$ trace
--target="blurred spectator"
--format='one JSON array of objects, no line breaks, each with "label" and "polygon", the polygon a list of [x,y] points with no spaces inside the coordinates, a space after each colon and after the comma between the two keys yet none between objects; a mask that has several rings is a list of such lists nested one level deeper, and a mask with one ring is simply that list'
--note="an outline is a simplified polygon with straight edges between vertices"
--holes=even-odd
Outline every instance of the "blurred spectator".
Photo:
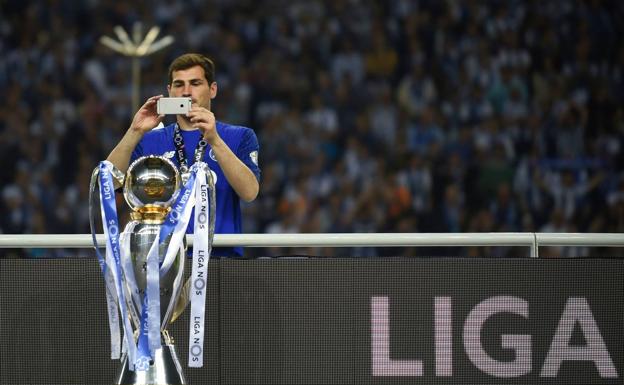
[{"label": "blurred spectator", "polygon": [[[49,0],[38,2],[0,1],[0,88],[5,100],[0,106],[0,233],[85,233],[88,229],[85,203],[88,175],[121,136],[131,117],[130,94],[132,82],[130,61],[97,43],[101,35],[112,36],[115,24],[130,30],[135,21],[161,26],[163,34],[173,34],[181,51],[193,50],[214,56],[223,88],[214,108],[217,117],[254,128],[261,142],[260,161],[265,174],[258,200],[245,207],[245,232],[536,231],[623,232],[624,196],[621,170],[624,154],[624,2],[614,0],[541,2],[383,1],[366,0],[265,2],[219,1],[210,13],[202,2],[163,1],[124,3],[112,0],[78,2]],[[163,92],[165,65],[181,52],[171,48],[142,60],[142,96]],[[380,250],[295,250],[321,254],[370,255]],[[510,255],[506,249],[468,249],[467,254]],[[557,255],[589,252],[583,249],[548,250]],[[247,249],[247,255],[259,254],[284,251]],[[417,249],[401,249],[400,253],[415,253]]]}]

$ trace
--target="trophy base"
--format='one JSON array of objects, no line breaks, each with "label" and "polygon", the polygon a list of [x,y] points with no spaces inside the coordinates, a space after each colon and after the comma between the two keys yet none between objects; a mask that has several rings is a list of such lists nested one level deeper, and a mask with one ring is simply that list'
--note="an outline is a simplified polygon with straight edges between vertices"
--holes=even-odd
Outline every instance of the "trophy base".
[{"label": "trophy base", "polygon": [[127,355],[123,355],[121,368],[116,380],[115,385],[183,385],[187,384],[183,374],[181,365],[177,356],[173,345],[167,345],[163,344],[161,348],[155,351],[155,358],[153,363],[147,371],[130,371],[128,363]]}]

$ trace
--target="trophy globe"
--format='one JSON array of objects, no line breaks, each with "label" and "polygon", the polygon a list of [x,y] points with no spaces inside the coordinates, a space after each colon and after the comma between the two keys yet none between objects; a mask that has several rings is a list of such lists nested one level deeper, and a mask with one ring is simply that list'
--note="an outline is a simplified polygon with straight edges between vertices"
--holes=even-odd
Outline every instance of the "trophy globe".
[{"label": "trophy globe", "polygon": [[156,156],[145,156],[136,160],[129,166],[125,180],[124,193],[125,200],[133,211],[132,218],[146,223],[161,224],[178,194],[181,182],[179,173],[175,165],[168,159]]}]

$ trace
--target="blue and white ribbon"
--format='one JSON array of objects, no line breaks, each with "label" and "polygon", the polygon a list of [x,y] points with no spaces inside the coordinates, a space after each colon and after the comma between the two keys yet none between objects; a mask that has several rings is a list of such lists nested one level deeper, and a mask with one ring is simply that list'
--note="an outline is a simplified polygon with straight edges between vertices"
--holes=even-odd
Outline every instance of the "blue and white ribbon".
[{"label": "blue and white ribbon", "polygon": [[103,271],[107,289],[106,292],[107,312],[109,321],[109,328],[111,339],[111,359],[119,359],[121,355],[121,339],[118,310],[116,302],[116,293],[114,279],[112,275]]},{"label": "blue and white ribbon", "polygon": [[[161,312],[160,295],[160,277],[167,273],[181,247],[195,201],[195,186],[197,167],[192,167],[190,177],[180,192],[170,212],[165,219],[159,233],[152,244],[147,256],[147,286],[141,316],[138,346],[138,354],[136,358],[137,370],[145,365],[150,358],[154,359],[155,351],[161,348],[160,329],[160,316]],[[168,245],[163,263],[159,266],[159,245],[164,242],[172,232],[171,238]],[[180,279],[175,279],[173,293],[179,292]]]},{"label": "blue and white ribbon", "polygon": [[[93,242],[99,264],[105,283],[106,293],[107,311],[109,323],[110,338],[111,346],[111,359],[119,359],[121,351],[121,340],[119,320],[117,304],[115,283],[113,275],[107,265],[107,260],[102,255],[98,249],[97,242],[95,238],[95,233],[93,228],[92,230]],[[111,259],[107,251],[107,259]],[[112,262],[110,265],[113,266]]]},{"label": "blue and white ribbon", "polygon": [[[129,306],[129,310],[131,313],[131,320],[139,320],[139,315],[142,308],[142,302],[135,276],[134,267],[131,255],[131,240],[134,229],[139,223],[138,221],[131,221],[126,226],[120,237],[121,247],[121,258],[124,281],[127,290],[128,290],[134,306]],[[135,307],[139,313],[139,314],[135,311]]]},{"label": "blue and white ribbon", "polygon": [[145,304],[147,307],[147,323],[148,341],[150,356],[154,360],[156,350],[161,348],[160,327],[160,286],[159,263],[159,235],[158,233],[147,255],[146,276],[146,296],[147,300]]},{"label": "blue and white ribbon", "polygon": [[125,293],[122,284],[122,276],[121,255],[119,239],[119,225],[117,213],[113,180],[111,175],[113,166],[109,161],[102,161],[99,165],[100,200],[101,204],[103,228],[106,242],[107,265],[114,279],[117,297],[117,302],[122,316],[125,342],[128,350],[129,364],[130,370],[134,369],[134,361],[136,354],[136,345],[134,341],[133,333],[126,307]]},{"label": "blue and white ribbon", "polygon": [[165,240],[169,235],[173,233],[164,259],[160,268],[161,277],[167,273],[175,260],[179,245],[182,244],[195,201],[195,183],[197,176],[197,171],[198,167],[194,164],[191,169],[188,179],[177,197],[176,201],[161,227],[160,234],[161,242]]},{"label": "blue and white ribbon", "polygon": [[[134,229],[140,222],[132,221],[126,225],[125,229],[121,236],[122,264],[124,275],[124,283],[129,291],[136,308],[137,314],[131,305],[128,310],[131,312],[132,319],[139,321],[136,327],[138,331],[137,352],[134,361],[135,371],[145,371],[149,369],[150,361],[154,359],[153,354],[154,350],[160,347],[160,339],[157,333],[157,347],[154,349],[150,349],[150,341],[148,335],[148,328],[149,320],[147,319],[148,305],[147,295],[141,296],[137,285],[131,254],[131,239]],[[148,265],[147,269],[148,281],[149,281],[150,270],[153,270],[153,266],[150,266],[150,257],[149,254],[146,258]],[[156,255],[156,269],[158,269],[158,255]],[[154,261],[153,255],[151,261]],[[160,298],[158,295],[158,303]]]},{"label": "blue and white ribbon", "polygon": [[109,322],[111,353],[111,359],[120,359],[121,341],[118,311],[116,300],[116,291],[113,277],[108,268],[106,260],[99,251],[99,247],[97,243],[94,211],[95,209],[93,200],[98,183],[100,170],[99,166],[93,170],[90,183],[89,194],[89,219],[93,245],[98,261],[104,280],[106,290],[105,293],[107,305],[107,313]]},{"label": "blue and white ribbon", "polygon": [[210,216],[209,201],[209,187],[207,182],[206,165],[203,163],[199,163],[200,167],[197,173],[197,180],[194,228],[194,236],[192,270],[190,280],[190,298],[191,306],[189,340],[189,350],[188,363],[189,367],[203,367],[203,362],[204,332],[205,318],[205,308],[207,285],[207,270],[210,254],[211,245],[209,241]]},{"label": "blue and white ribbon", "polygon": [[136,371],[147,371],[149,368],[150,362],[153,358],[152,355],[154,351],[150,351],[148,309],[148,299],[147,294],[143,296],[144,301],[141,307],[141,312],[140,323],[138,332],[137,351],[136,357],[134,363]]}]

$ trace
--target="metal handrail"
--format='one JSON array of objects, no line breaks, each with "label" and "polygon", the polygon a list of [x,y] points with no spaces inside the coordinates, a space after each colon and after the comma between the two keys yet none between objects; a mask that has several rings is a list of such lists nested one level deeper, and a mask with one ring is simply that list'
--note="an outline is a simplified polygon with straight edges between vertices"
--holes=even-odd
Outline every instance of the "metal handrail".
[{"label": "metal handrail", "polygon": [[[552,233],[511,232],[507,233],[335,233],[257,234],[215,234],[213,246],[218,247],[240,246],[245,247],[352,247],[357,246],[370,247],[381,246],[386,247],[425,246],[429,247],[468,246],[525,246],[531,248],[531,257],[538,257],[538,247],[543,246],[582,246],[605,247],[624,247],[624,234],[618,233]],[[93,247],[91,234],[0,234],[0,248],[89,248]],[[104,234],[98,234],[96,237],[99,248],[105,246]],[[187,235],[187,241],[191,246],[193,235]]]}]

